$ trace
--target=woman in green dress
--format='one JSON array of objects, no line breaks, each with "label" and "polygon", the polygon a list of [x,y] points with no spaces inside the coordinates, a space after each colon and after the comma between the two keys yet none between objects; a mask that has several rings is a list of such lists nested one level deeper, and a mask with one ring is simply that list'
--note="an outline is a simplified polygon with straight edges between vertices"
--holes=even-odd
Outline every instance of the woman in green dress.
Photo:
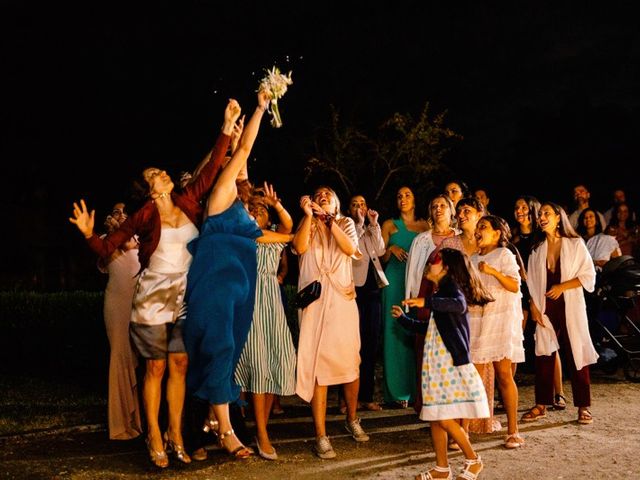
[{"label": "woman in green dress", "polygon": [[415,213],[415,200],[412,190],[404,185],[397,191],[396,199],[400,217],[386,220],[382,226],[382,235],[387,250],[382,258],[386,264],[385,271],[389,284],[382,292],[383,330],[384,399],[386,403],[394,403],[407,408],[409,401],[415,399],[416,389],[416,367],[414,347],[415,340],[413,335],[404,330],[391,315],[392,306],[405,299],[405,268],[409,249],[415,236],[429,228],[425,220],[417,219]]}]

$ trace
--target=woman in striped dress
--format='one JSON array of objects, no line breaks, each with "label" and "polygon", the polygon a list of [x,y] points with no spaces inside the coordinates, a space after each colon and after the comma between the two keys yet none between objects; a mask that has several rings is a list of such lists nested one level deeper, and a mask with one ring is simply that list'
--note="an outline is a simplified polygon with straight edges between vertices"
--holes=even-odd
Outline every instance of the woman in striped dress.
[{"label": "woman in striped dress", "polygon": [[[277,454],[269,439],[267,425],[274,395],[286,396],[295,394],[295,376],[296,354],[283,305],[277,274],[282,251],[287,245],[283,243],[259,243],[257,250],[257,277],[255,303],[252,325],[235,373],[236,382],[241,386],[243,392],[251,392],[257,435],[255,439],[260,456],[269,460],[277,460]],[[276,211],[279,219],[277,231],[283,234],[289,234],[293,226],[291,216],[282,205],[272,187],[266,184],[262,191],[258,190],[251,199],[249,210],[261,229],[268,230],[271,225],[269,210],[270,206]]]}]

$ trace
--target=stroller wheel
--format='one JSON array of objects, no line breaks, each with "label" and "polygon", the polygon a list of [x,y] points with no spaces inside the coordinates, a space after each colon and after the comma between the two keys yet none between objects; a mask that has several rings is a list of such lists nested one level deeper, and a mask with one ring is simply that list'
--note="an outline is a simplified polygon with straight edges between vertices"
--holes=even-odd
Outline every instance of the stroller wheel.
[{"label": "stroller wheel", "polygon": [[624,367],[624,372],[625,376],[628,380],[633,382],[640,383],[640,358],[633,358],[632,356]]}]

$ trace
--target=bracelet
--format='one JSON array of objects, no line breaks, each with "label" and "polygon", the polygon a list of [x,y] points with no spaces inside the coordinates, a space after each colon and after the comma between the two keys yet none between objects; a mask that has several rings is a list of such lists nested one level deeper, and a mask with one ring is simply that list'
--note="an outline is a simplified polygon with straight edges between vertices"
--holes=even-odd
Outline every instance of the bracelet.
[{"label": "bracelet", "polygon": [[266,112],[268,108],[269,107],[265,106],[258,105],[257,108],[257,110],[259,110],[263,112]]}]

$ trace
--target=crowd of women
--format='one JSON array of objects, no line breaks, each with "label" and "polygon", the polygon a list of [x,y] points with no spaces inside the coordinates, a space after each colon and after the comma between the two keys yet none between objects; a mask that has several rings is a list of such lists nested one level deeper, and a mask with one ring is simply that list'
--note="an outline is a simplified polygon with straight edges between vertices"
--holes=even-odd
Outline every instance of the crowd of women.
[{"label": "crowd of women", "polygon": [[[345,216],[335,190],[325,185],[299,200],[301,218],[297,227],[271,184],[254,187],[245,166],[271,98],[261,90],[256,107],[245,126],[239,103],[229,99],[218,140],[203,162],[176,187],[164,169],[146,167],[138,184],[140,205],[128,215],[119,203],[105,222],[107,235],[94,233],[95,214],[82,200],[74,204],[71,222],[76,225],[110,277],[105,296],[105,320],[111,346],[109,389],[109,433],[111,439],[131,439],[145,431],[149,460],[160,469],[169,466],[170,456],[181,463],[207,459],[206,445],[213,433],[220,447],[235,458],[247,458],[256,453],[235,434],[229,406],[250,395],[256,429],[255,445],[262,459],[278,459],[267,428],[274,400],[295,394],[310,404],[315,428],[315,454],[324,460],[337,456],[326,430],[328,387],[340,384],[346,430],[358,443],[370,440],[357,414],[358,408],[381,410],[375,395],[375,368],[381,344],[384,404],[405,408],[411,405],[422,420],[429,421],[437,465],[417,478],[452,478],[446,450],[462,450],[466,462],[459,478],[476,479],[484,464],[469,442],[469,433],[489,433],[503,428],[494,416],[494,385],[507,418],[504,446],[513,450],[525,444],[517,425],[547,416],[547,407],[566,408],[561,364],[569,374],[579,424],[592,423],[589,368],[598,358],[590,336],[585,298],[595,287],[596,269],[621,252],[613,235],[604,238],[594,210],[583,208],[575,231],[564,208],[556,203],[521,195],[514,203],[513,229],[506,219],[486,212],[487,193],[473,198],[462,181],[449,182],[428,204],[428,219],[418,218],[413,190],[407,185],[397,190],[397,216],[383,221],[360,194],[351,198]],[[286,247],[298,257],[298,291],[317,281],[318,298],[299,310],[299,339],[295,346],[283,307],[279,266]],[[514,377],[516,365],[525,361],[525,333],[535,325],[535,405],[518,420],[518,390]],[[139,358],[145,363],[139,408],[135,368]],[[160,409],[164,390],[167,408],[166,430],[162,432]]]}]

